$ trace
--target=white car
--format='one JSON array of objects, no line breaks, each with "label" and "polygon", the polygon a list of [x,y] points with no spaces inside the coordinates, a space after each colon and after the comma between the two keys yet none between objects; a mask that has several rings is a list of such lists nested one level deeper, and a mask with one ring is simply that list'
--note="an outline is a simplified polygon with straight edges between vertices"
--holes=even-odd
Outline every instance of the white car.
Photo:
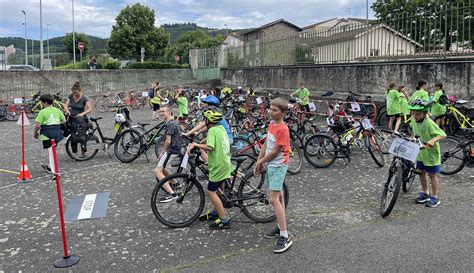
[{"label": "white car", "polygon": [[39,69],[33,66],[29,65],[10,65],[10,67],[6,70],[11,71],[38,71]]}]

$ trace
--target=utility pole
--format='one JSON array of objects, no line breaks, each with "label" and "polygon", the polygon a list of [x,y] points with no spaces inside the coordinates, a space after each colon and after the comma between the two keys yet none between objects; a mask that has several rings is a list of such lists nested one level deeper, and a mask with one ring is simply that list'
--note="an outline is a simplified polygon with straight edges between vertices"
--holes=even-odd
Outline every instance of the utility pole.
[{"label": "utility pole", "polygon": [[40,0],[40,69],[43,70],[43,61],[44,57],[43,42],[43,32],[42,15],[42,0]]},{"label": "utility pole", "polygon": [[25,19],[24,23],[25,29],[25,65],[28,65],[28,52],[27,35],[27,26],[26,22],[27,16],[26,12],[23,9],[22,12],[24,15]]},{"label": "utility pole", "polygon": [[369,7],[368,0],[366,0],[366,62],[368,62],[369,54],[369,21],[368,17],[369,11],[368,12]]},{"label": "utility pole", "polygon": [[49,40],[49,28],[50,24],[47,24],[47,49],[48,59],[50,59],[50,55]]},{"label": "utility pole", "polygon": [[75,46],[76,48],[75,39],[75,35],[74,12],[74,0],[72,0],[72,17],[73,33],[73,63],[74,67],[76,63]]}]

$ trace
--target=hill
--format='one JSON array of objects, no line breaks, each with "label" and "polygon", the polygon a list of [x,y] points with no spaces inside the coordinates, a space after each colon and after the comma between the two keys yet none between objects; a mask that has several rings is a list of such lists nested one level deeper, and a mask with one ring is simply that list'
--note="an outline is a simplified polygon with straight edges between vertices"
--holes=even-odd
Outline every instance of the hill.
[{"label": "hill", "polygon": [[[92,46],[92,52],[101,52],[106,51],[108,47],[107,43],[107,39],[103,39],[98,37],[92,36],[88,36],[91,42]],[[15,43],[15,48],[24,49],[24,44],[25,40],[21,37],[0,37],[0,46],[8,46]],[[66,50],[63,42],[64,36],[57,37],[49,39],[50,52],[65,52]],[[34,52],[39,52],[40,44],[39,40],[33,40],[34,48],[33,46]],[[28,47],[29,53],[31,50],[31,43],[32,43],[30,39],[28,39]],[[48,41],[44,40],[44,47],[45,53],[47,50],[47,42]]]},{"label": "hill", "polygon": [[171,43],[176,43],[177,40],[179,36],[185,32],[190,31],[202,30],[208,32],[211,36],[215,36],[218,34],[222,34],[224,37],[227,33],[237,32],[239,35],[239,33],[243,33],[251,29],[235,29],[237,30],[229,29],[216,29],[204,27],[197,26],[195,23],[177,23],[175,24],[164,24],[162,25],[166,31],[170,33]]}]

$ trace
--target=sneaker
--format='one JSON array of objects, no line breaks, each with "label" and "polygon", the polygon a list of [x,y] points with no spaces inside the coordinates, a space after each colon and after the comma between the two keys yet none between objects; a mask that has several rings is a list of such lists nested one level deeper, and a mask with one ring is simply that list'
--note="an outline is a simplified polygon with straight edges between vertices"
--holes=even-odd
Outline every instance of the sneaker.
[{"label": "sneaker", "polygon": [[419,196],[415,199],[416,203],[420,204],[425,203],[429,200],[430,200],[430,196],[427,194],[423,192],[419,192]]},{"label": "sneaker", "polygon": [[429,207],[433,208],[439,205],[440,203],[439,198],[432,196],[431,195],[429,199],[426,203],[426,206]]},{"label": "sneaker", "polygon": [[45,172],[49,173],[53,173],[52,172],[51,168],[47,165],[42,164],[41,166]]},{"label": "sneaker", "polygon": [[275,227],[275,228],[268,232],[264,234],[264,238],[271,239],[273,239],[278,238],[280,234],[280,230],[278,226]]},{"label": "sneaker", "polygon": [[175,193],[171,194],[169,194],[159,199],[159,203],[166,203],[176,200],[178,197],[179,196]]},{"label": "sneaker", "polygon": [[282,253],[286,251],[292,244],[292,241],[290,237],[286,238],[282,236],[280,236],[273,250],[274,253]]},{"label": "sneaker", "polygon": [[212,214],[212,213],[209,209],[207,212],[199,217],[199,221],[213,221],[219,218],[217,214]]},{"label": "sneaker", "polygon": [[230,227],[230,220],[229,220],[225,223],[221,221],[222,220],[218,218],[215,222],[208,226],[212,230],[229,229]]}]

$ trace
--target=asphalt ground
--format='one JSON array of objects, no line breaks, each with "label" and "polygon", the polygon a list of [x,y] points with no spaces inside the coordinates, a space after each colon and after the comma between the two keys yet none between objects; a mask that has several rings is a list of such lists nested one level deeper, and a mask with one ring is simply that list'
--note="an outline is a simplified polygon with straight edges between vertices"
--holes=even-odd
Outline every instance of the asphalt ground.
[{"label": "asphalt ground", "polygon": [[[284,254],[271,253],[276,241],[263,238],[265,232],[274,227],[275,223],[256,224],[235,208],[226,210],[231,218],[232,228],[224,231],[211,231],[205,223],[197,222],[186,228],[172,229],[163,226],[155,218],[150,207],[150,195],[156,183],[152,171],[157,163],[153,151],[149,151],[150,163],[143,156],[130,164],[122,164],[113,156],[113,149],[109,150],[110,156],[101,151],[92,160],[84,162],[71,162],[61,142],[58,149],[58,155],[64,206],[68,206],[70,200],[78,195],[109,191],[110,197],[107,217],[102,219],[75,221],[66,224],[70,254],[80,255],[80,262],[67,270],[82,272],[87,271],[325,271],[354,271],[474,271],[474,212],[472,206],[474,199],[474,170],[467,168],[454,176],[441,176],[441,206],[433,209],[414,204],[414,200],[420,187],[417,179],[411,192],[401,195],[394,210],[389,217],[381,218],[379,214],[380,194],[388,172],[388,164],[378,169],[366,150],[355,151],[350,163],[339,159],[328,169],[316,169],[305,162],[301,173],[293,176],[288,175],[286,181],[289,188],[290,202],[287,209],[288,229],[294,241],[292,248]],[[55,182],[41,169],[40,164],[47,162],[47,153],[33,136],[33,126],[26,127],[26,159],[33,178],[23,185],[16,182],[17,175],[6,171],[19,172],[21,160],[21,127],[11,122],[1,122],[0,130],[0,205],[0,272],[14,272],[60,271],[53,267],[53,262],[63,256]],[[99,124],[110,134],[113,129],[113,113],[105,113]],[[132,111],[133,121],[149,121],[150,109]]]}]

